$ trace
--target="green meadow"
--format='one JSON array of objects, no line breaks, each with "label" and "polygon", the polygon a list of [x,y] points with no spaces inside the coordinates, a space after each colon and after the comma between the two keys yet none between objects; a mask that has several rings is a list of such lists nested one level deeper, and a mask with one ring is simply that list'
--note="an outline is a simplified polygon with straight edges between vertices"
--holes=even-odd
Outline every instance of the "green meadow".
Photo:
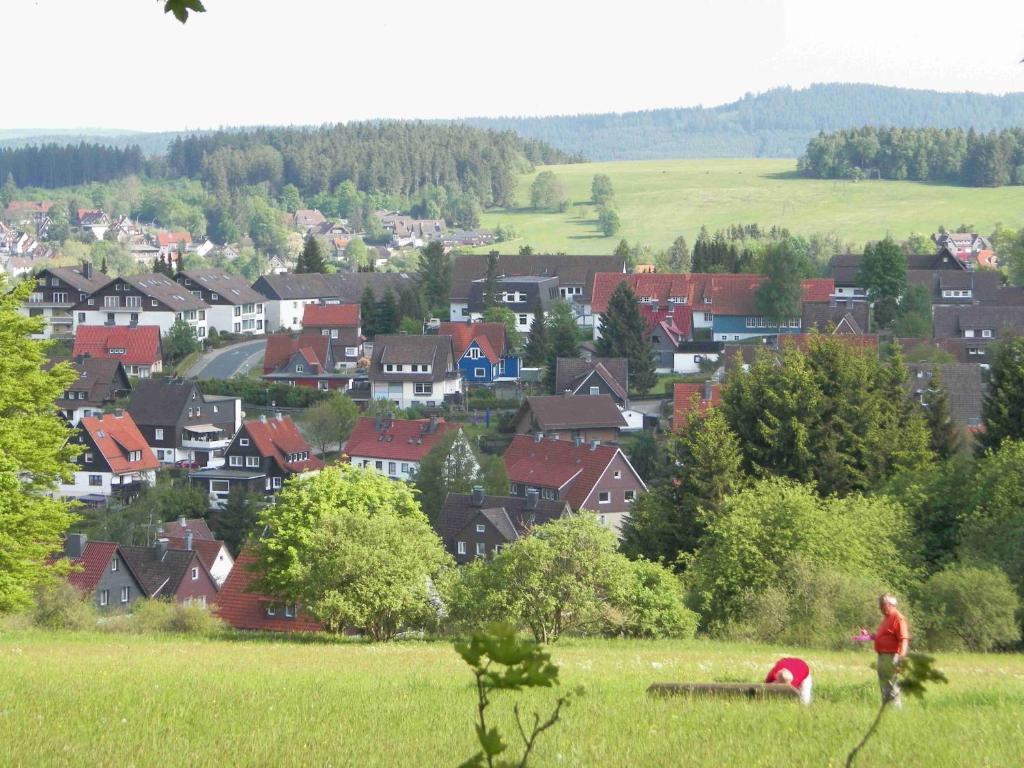
[{"label": "green meadow", "polygon": [[[786,226],[796,234],[834,233],[857,246],[888,234],[902,238],[913,232],[932,233],[940,224],[952,229],[961,224],[975,225],[981,232],[990,232],[999,221],[1015,229],[1024,222],[1024,187],[972,188],[898,181],[841,181],[806,179],[795,176],[796,160],[760,159],[702,159],[609,162],[542,167],[559,177],[572,203],[566,212],[539,212],[529,208],[529,187],[537,172],[520,177],[515,209],[492,209],[482,216],[482,227],[512,226],[519,238],[498,244],[499,251],[511,254],[527,243],[538,252],[563,252],[573,254],[610,254],[621,238],[663,250],[681,233],[691,245],[703,224],[711,230],[739,223]],[[598,229],[596,208],[589,202],[592,177],[599,172],[611,177],[622,228],[614,237],[604,237]]]},{"label": "green meadow", "polygon": [[[233,636],[206,640],[167,636],[47,633],[21,630],[0,634],[0,766],[455,766],[474,752],[475,695],[471,674],[448,643],[408,641],[382,645]],[[568,640],[551,647],[565,687],[584,686],[586,692],[565,711],[564,720],[539,739],[534,766],[839,766],[873,718],[879,700],[869,652],[803,651],[762,646],[703,642]],[[947,654],[938,661],[951,683],[931,689],[925,702],[907,701],[902,711],[888,713],[877,736],[862,753],[858,766],[1020,766],[1024,749],[1024,656]],[[816,680],[814,705],[806,709],[790,702],[717,701],[649,698],[644,689],[653,681],[742,681],[759,679],[779,655],[798,653],[810,663]],[[508,712],[514,699],[545,713],[556,694],[551,690],[496,695],[494,709]],[[509,718],[497,719],[508,738],[514,734]]]}]

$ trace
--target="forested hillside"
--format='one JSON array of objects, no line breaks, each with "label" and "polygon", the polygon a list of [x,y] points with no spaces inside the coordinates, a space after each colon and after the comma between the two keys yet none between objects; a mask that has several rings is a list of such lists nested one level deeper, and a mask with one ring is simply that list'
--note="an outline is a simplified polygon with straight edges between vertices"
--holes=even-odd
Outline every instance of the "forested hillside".
[{"label": "forested hillside", "polygon": [[860,84],[817,84],[804,89],[778,88],[713,108],[664,109],[638,112],[525,118],[473,118],[462,121],[478,127],[513,130],[525,137],[542,140],[566,152],[578,152],[593,160],[713,157],[799,157],[818,131],[833,131],[866,125],[974,129],[985,132],[1024,125],[1024,92],[997,96],[975,93],[948,93]]},{"label": "forested hillside", "polygon": [[141,149],[135,145],[122,148],[97,144],[82,143],[77,145],[46,144],[39,146],[28,146],[15,149],[0,149],[0,180],[5,181],[9,178],[20,187],[35,186],[49,188],[79,185],[94,182],[105,182],[144,172],[145,162]]}]

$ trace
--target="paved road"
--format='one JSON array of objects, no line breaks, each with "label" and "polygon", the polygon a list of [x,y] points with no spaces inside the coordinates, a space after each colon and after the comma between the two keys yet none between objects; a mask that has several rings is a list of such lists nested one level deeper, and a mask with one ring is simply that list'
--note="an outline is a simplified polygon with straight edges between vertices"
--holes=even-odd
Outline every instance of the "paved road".
[{"label": "paved road", "polygon": [[240,344],[204,353],[197,362],[188,372],[189,377],[204,379],[228,379],[237,374],[244,374],[262,361],[266,341],[262,339]]}]

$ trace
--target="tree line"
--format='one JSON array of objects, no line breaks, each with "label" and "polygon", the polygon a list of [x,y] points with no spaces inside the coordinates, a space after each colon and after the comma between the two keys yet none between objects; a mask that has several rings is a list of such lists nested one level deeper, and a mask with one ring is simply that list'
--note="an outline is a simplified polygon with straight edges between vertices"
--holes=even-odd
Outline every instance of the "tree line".
[{"label": "tree line", "polygon": [[50,189],[96,182],[105,182],[144,172],[147,163],[138,145],[119,147],[82,142],[78,144],[61,145],[54,143],[13,148],[0,148],[0,180],[12,182],[20,187],[34,186]]}]

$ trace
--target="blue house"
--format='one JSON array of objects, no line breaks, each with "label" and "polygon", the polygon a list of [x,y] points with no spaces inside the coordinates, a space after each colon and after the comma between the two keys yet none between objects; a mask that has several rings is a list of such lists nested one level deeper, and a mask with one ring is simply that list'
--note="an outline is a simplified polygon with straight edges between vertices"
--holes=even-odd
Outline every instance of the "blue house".
[{"label": "blue house", "polygon": [[452,337],[457,364],[462,373],[464,382],[468,384],[489,384],[499,380],[513,381],[519,378],[521,366],[521,358],[508,350],[506,329],[503,323],[455,323],[447,322],[440,325],[437,335],[448,335]]}]

